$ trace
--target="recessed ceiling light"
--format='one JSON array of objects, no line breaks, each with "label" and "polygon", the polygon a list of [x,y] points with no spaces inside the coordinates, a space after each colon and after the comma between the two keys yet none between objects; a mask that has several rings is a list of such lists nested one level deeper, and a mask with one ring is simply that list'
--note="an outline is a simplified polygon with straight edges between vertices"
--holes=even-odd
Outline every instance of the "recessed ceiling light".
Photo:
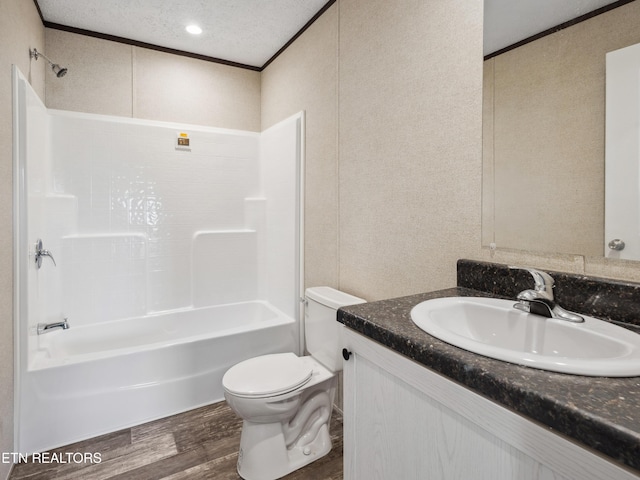
[{"label": "recessed ceiling light", "polygon": [[202,28],[196,25],[190,25],[186,27],[186,31],[192,34],[197,35],[202,33]]}]

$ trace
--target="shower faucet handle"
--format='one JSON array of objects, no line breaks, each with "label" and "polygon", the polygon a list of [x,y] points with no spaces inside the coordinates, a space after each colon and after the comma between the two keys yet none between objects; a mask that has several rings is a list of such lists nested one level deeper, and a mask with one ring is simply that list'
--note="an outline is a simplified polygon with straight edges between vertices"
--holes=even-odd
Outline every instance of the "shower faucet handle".
[{"label": "shower faucet handle", "polygon": [[54,258],[52,254],[49,250],[43,249],[43,244],[41,239],[38,239],[35,246],[35,262],[38,269],[40,269],[42,265],[42,258],[46,256],[50,258],[55,266],[57,266]]}]

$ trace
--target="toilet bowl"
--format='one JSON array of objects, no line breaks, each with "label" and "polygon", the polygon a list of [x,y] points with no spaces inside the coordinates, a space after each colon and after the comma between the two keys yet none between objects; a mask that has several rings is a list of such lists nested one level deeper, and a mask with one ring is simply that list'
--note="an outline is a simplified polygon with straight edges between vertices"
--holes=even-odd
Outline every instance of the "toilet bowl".
[{"label": "toilet bowl", "polygon": [[314,287],[305,291],[305,338],[310,355],[300,357],[292,353],[271,354],[252,358],[233,366],[224,374],[223,381],[226,402],[243,421],[237,468],[240,476],[246,480],[274,480],[294,471],[329,453],[331,449],[329,426],[336,386],[337,372],[342,369],[341,347],[342,327],[335,319],[338,307],[364,302],[364,300],[327,287]]}]

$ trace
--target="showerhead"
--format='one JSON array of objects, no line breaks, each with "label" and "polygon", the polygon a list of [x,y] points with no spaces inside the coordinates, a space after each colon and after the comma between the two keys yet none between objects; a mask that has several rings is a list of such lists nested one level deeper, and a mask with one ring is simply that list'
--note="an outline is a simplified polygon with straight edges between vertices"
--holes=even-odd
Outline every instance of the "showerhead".
[{"label": "showerhead", "polygon": [[62,68],[57,64],[53,64],[52,67],[53,72],[55,73],[58,78],[65,76],[68,70],[67,68]]},{"label": "showerhead", "polygon": [[38,50],[34,48],[33,50],[30,50],[30,57],[35,58],[36,62],[41,55],[51,66],[52,70],[59,79],[67,74],[68,69],[64,67],[60,67],[58,64],[54,64],[49,58],[42,53],[37,51]]}]

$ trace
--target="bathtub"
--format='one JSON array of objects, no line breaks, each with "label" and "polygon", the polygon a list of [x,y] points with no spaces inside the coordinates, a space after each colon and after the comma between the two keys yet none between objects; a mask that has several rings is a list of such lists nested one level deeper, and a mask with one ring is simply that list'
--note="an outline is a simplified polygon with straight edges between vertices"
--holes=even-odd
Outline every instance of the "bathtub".
[{"label": "bathtub", "polygon": [[23,380],[19,411],[20,418],[19,451],[25,453],[42,451],[216,402],[224,398],[221,380],[227,369],[236,363],[257,355],[298,350],[298,330],[294,320],[265,302],[254,301],[241,303],[177,311],[77,327],[69,320],[71,328],[31,337],[32,343],[28,368]]}]

